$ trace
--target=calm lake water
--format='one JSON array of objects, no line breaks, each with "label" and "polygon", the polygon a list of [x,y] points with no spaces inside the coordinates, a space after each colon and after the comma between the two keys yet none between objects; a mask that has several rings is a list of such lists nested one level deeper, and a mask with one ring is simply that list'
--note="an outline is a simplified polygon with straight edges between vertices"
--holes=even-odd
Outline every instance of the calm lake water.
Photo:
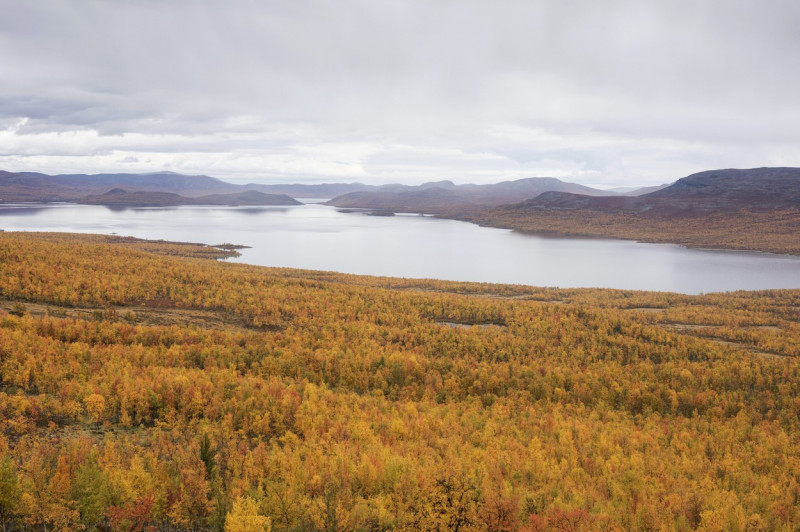
[{"label": "calm lake water", "polygon": [[333,207],[311,204],[294,207],[201,207],[143,208],[116,210],[100,206],[62,205],[0,205],[0,228],[9,231],[55,231],[128,235],[142,238],[200,242],[213,245],[228,242],[251,246],[236,261],[252,264],[322,270],[371,275],[570,287],[604,287],[693,293],[774,288],[800,288],[800,257],[754,253],[693,250],[679,246],[604,239],[569,239],[532,236],[501,229],[483,228],[472,224],[415,215],[384,217],[339,212]]}]

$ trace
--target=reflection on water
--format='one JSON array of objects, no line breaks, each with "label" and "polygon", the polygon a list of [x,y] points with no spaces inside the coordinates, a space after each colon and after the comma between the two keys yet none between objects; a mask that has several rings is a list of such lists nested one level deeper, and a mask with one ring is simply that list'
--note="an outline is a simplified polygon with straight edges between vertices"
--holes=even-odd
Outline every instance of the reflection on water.
[{"label": "reflection on water", "polygon": [[59,205],[0,205],[0,229],[13,230],[78,232],[129,235],[144,238],[213,243],[228,242],[250,246],[237,261],[261,265],[337,271],[358,274],[571,287],[604,287],[672,291],[688,293],[773,288],[800,288],[800,257],[753,253],[689,250],[676,245],[646,244],[619,240],[539,237],[424,216],[380,217],[338,212],[335,208],[315,204],[287,207],[239,207],[197,206],[138,208],[111,211],[107,207],[63,204]]},{"label": "reflection on water", "polygon": [[11,204],[9,205],[0,205],[0,216],[34,216],[51,207],[33,206],[21,204]]},{"label": "reflection on water", "polygon": [[[151,213],[155,211],[173,211],[178,207],[172,206],[153,206],[145,207],[117,205],[99,206],[116,214],[124,213],[126,211],[145,211]],[[244,207],[236,207],[236,213],[246,215],[256,215],[265,213],[266,211],[273,213],[281,211],[287,211],[294,207],[280,206],[248,206]],[[212,208],[225,208],[225,206],[215,206]],[[199,206],[195,208],[208,208],[208,206]],[[43,207],[37,207],[34,209],[40,209]],[[3,206],[0,206],[1,211]]]}]

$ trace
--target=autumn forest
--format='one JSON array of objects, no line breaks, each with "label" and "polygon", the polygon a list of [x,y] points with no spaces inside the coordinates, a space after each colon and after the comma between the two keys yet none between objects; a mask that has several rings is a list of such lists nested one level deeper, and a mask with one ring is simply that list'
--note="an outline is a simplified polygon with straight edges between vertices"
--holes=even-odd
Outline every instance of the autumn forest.
[{"label": "autumn forest", "polygon": [[3,530],[235,531],[239,530],[566,531],[601,530],[797,530],[800,521],[800,291],[741,292],[695,296],[593,289],[565,289],[379,278],[233,264],[212,260],[220,251],[205,247],[99,236],[0,232],[0,518]]}]

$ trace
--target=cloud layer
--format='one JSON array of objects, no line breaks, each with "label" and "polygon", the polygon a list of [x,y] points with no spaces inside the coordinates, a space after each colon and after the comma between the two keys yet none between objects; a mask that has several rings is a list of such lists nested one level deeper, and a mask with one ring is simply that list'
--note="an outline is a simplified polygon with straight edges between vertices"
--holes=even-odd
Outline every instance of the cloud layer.
[{"label": "cloud layer", "polygon": [[800,165],[800,5],[796,0],[744,1],[436,1],[354,0],[297,2],[154,0],[0,0],[0,167],[5,169],[68,172],[170,170],[261,182],[357,180],[378,183],[451,179],[458,182],[487,182],[533,176],[555,176],[601,186],[661,183],[707,168]]}]

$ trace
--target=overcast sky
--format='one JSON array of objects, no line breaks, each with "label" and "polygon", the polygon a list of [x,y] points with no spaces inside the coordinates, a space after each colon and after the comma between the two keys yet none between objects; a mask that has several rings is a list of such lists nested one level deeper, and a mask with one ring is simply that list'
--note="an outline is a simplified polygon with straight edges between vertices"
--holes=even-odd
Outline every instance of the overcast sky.
[{"label": "overcast sky", "polygon": [[368,0],[293,1],[169,0],[0,0],[0,169],[51,173],[142,172],[161,170],[206,174],[238,182],[422,182],[441,179],[479,183],[547,175],[601,187],[665,183],[697,171],[715,168],[800,165],[800,4],[799,0],[526,1]]}]

